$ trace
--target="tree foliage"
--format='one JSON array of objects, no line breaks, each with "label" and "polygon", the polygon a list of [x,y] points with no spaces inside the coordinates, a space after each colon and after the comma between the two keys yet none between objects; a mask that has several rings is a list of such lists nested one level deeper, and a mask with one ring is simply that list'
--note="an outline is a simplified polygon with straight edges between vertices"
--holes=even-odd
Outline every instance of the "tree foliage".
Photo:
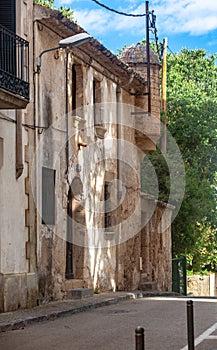
[{"label": "tree foliage", "polygon": [[[204,268],[214,268],[217,262],[214,253],[217,249],[216,232],[217,217],[216,213],[217,201],[217,99],[217,76],[216,55],[207,55],[206,50],[195,50],[183,49],[180,53],[168,55],[167,64],[168,69],[167,80],[167,126],[178,145],[184,161],[186,174],[186,186],[184,199],[180,210],[172,226],[173,238],[173,256],[185,255],[191,267],[197,272]],[[148,156],[154,165],[158,175],[160,191],[160,199],[167,201],[170,188],[170,183],[168,179],[168,169],[162,161],[163,155],[159,151]]]},{"label": "tree foliage", "polygon": [[[58,9],[63,15],[64,16],[73,21],[75,21],[74,18],[74,11],[69,8],[70,7],[60,6]],[[54,8],[54,0],[34,0],[34,3],[37,4],[51,8]]]}]

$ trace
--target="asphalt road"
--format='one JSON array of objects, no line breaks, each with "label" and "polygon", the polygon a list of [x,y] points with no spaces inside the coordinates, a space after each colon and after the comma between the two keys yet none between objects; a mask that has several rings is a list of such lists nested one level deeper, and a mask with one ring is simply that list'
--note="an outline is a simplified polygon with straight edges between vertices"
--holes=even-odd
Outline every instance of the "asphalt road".
[{"label": "asphalt road", "polygon": [[[122,302],[118,304],[104,307],[90,311],[63,317],[52,321],[43,322],[29,326],[22,330],[13,331],[0,334],[0,350],[7,350],[76,350],[135,350],[135,327],[142,326],[145,330],[145,350],[187,350],[186,299],[150,298],[143,298]],[[194,350],[217,350],[217,300],[211,299],[201,301],[197,299],[194,302],[194,316],[195,338],[196,345]]]}]

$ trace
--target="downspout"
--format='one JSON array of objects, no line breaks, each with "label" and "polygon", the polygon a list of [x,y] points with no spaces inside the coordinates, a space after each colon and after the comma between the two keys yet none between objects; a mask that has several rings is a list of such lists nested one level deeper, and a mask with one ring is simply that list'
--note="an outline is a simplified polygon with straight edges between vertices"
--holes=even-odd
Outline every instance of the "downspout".
[{"label": "downspout", "polygon": [[23,144],[22,139],[22,111],[20,110],[16,110],[16,179],[17,179],[22,175],[24,167],[23,160],[23,152],[22,148]]},{"label": "downspout", "polygon": [[69,160],[69,139],[68,141],[69,135],[68,117],[68,51],[66,51],[66,71],[65,75],[66,87],[65,85],[66,93],[66,101],[65,105],[66,121],[66,145],[65,149],[66,163],[66,174],[67,184],[69,184],[68,176]]},{"label": "downspout", "polygon": [[[117,176],[118,184],[117,199],[117,203],[119,204],[120,194],[122,189],[120,188],[121,176],[121,166],[120,162],[121,156],[121,149],[120,145],[121,139],[121,101],[122,103],[121,94],[121,88],[117,85],[116,96],[117,108],[116,112],[117,114],[116,118],[117,122]],[[121,223],[119,224],[118,225],[118,235],[115,236],[116,252],[116,261],[115,274],[115,278],[116,290],[118,290],[118,286],[119,266],[119,253],[120,237],[121,231],[120,227]]]},{"label": "downspout", "polygon": [[66,126],[66,138],[65,143],[66,141],[65,150],[66,164],[66,168],[65,173],[68,187],[67,198],[67,207],[66,230],[66,256],[65,277],[66,279],[70,279],[74,278],[73,267],[73,261],[72,257],[73,251],[72,236],[72,232],[71,228],[72,222],[71,216],[72,212],[71,201],[72,203],[72,195],[71,186],[69,182],[69,173],[68,175],[69,169],[69,130],[68,116],[69,110],[69,100],[68,85],[69,79],[68,72],[69,58],[69,54],[67,50],[66,51],[66,62],[65,81],[66,99],[65,104]]},{"label": "downspout", "polygon": [[[34,228],[33,228],[35,232],[30,234],[31,235],[32,245],[31,253],[34,258],[30,259],[30,264],[32,267],[32,271],[36,271],[40,264],[40,258],[39,260],[40,252],[40,216],[41,206],[40,197],[41,193],[40,188],[41,188],[40,175],[41,168],[39,167],[40,161],[40,155],[38,151],[39,142],[38,135],[42,133],[42,130],[36,128],[36,126],[41,125],[39,119],[40,121],[40,78],[36,68],[36,58],[38,38],[38,32],[36,27],[37,23],[37,20],[33,20],[33,44],[32,48],[33,52],[33,86],[34,90],[33,94],[34,98],[33,102],[34,120],[33,119],[35,129],[33,133],[33,138],[34,152],[35,156],[34,165],[31,170],[31,173],[34,174],[33,190],[35,199],[35,202],[33,207],[35,212],[34,224]],[[32,253],[34,249],[34,254]]]},{"label": "downspout", "polygon": [[146,46],[147,64],[147,76],[148,94],[148,113],[151,113],[151,86],[150,69],[150,46],[149,29],[149,3],[150,2],[146,1]]}]

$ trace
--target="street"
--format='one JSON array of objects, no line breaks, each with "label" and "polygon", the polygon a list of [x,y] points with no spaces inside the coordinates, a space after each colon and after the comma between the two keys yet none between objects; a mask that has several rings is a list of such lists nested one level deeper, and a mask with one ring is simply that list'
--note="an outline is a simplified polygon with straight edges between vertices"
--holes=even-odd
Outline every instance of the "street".
[{"label": "street", "polygon": [[[142,298],[123,302],[89,311],[59,318],[55,320],[40,323],[27,326],[25,329],[8,332],[0,334],[0,350],[49,350],[53,349],[68,350],[135,350],[135,327],[142,326],[145,330],[145,350],[187,350],[186,301],[184,298]],[[194,299],[194,322],[196,350],[212,350],[217,349],[217,301],[214,299]]]}]

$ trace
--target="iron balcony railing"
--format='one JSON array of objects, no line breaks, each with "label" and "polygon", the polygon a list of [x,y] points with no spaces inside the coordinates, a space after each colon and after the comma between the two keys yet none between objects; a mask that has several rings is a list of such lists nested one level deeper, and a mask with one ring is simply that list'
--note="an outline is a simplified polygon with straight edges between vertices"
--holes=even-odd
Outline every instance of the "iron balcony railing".
[{"label": "iron balcony railing", "polygon": [[29,43],[25,40],[14,33],[8,30],[4,27],[0,25],[0,87],[8,91],[18,95],[24,98],[29,100]]}]

